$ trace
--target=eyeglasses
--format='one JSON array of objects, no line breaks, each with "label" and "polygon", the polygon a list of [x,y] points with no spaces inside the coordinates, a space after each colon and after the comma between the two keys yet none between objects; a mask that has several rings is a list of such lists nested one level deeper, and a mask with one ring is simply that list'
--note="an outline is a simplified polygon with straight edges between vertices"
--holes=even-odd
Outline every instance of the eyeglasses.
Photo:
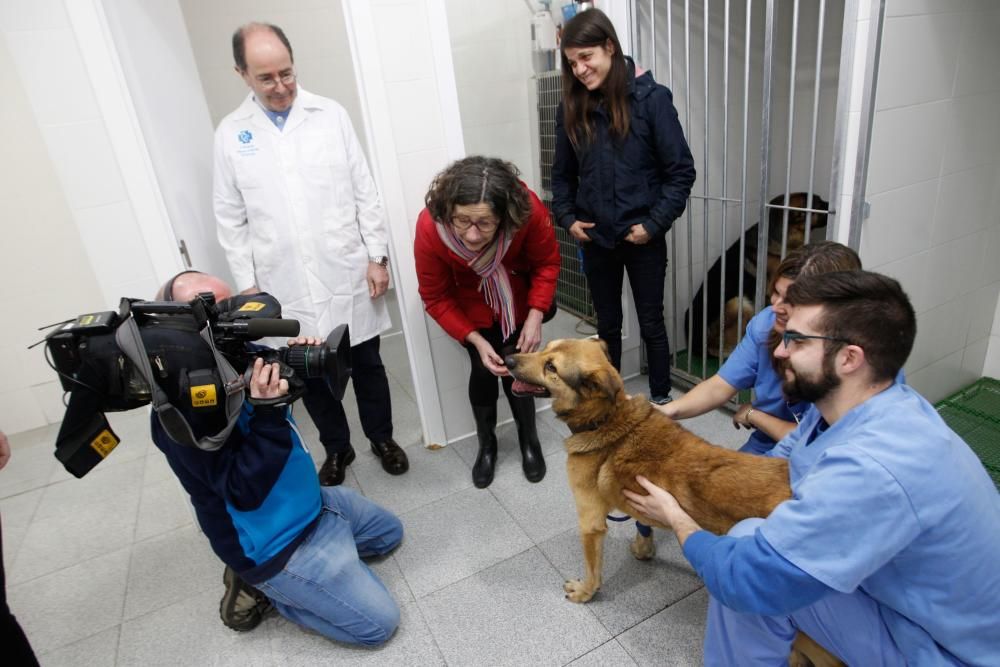
[{"label": "eyeglasses", "polygon": [[499,221],[495,218],[487,218],[474,220],[466,216],[454,216],[451,221],[456,230],[460,232],[468,231],[474,225],[481,233],[490,233],[496,230],[499,225]]},{"label": "eyeglasses", "polygon": [[289,87],[296,82],[296,75],[294,71],[292,71],[276,76],[278,77],[257,78],[258,85],[265,90],[272,90],[276,88],[279,82],[286,87]]},{"label": "eyeglasses", "polygon": [[849,345],[853,344],[849,340],[841,338],[821,335],[809,335],[786,329],[782,335],[782,342],[786,348],[790,347],[791,343],[808,339],[816,339],[827,340],[844,343]]}]

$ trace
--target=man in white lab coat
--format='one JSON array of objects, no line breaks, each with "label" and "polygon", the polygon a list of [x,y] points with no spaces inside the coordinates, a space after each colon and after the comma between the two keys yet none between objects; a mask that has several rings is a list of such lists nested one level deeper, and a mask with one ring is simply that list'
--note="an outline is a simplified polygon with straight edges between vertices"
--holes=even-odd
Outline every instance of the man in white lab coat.
[{"label": "man in white lab coat", "polygon": [[[393,440],[390,396],[387,377],[379,353],[379,335],[392,326],[383,296],[388,286],[388,234],[381,201],[347,113],[337,102],[298,88],[291,46],[280,27],[254,23],[240,27],[233,35],[234,67],[251,91],[240,106],[222,120],[215,133],[213,201],[219,239],[240,292],[266,291],[280,300],[284,317],[300,320],[302,335],[325,337],[340,323],[348,323],[352,347],[353,382],[363,429],[387,473],[399,475],[409,469],[406,454]],[[344,480],[345,469],[355,458],[344,408],[326,391],[321,382],[314,383],[302,401],[317,427],[328,456],[319,473],[321,485],[338,485]]]}]

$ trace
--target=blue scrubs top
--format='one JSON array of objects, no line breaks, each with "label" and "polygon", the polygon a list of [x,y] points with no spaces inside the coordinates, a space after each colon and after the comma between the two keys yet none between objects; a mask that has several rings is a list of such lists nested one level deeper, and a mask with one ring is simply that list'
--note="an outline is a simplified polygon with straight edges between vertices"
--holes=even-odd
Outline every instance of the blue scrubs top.
[{"label": "blue scrubs top", "polygon": [[858,587],[880,604],[880,612],[897,646],[912,664],[940,664],[957,660],[971,664],[997,664],[1000,646],[1000,496],[976,455],[942,420],[934,408],[913,389],[898,382],[827,426],[818,410],[810,410],[797,429],[784,439],[774,454],[788,456],[793,499],[780,504],[760,528],[760,534],[785,559],[833,589],[849,594]]},{"label": "blue scrubs top", "polygon": [[[811,403],[790,404],[784,399],[781,389],[782,380],[776,374],[771,363],[771,355],[767,342],[776,318],[772,307],[768,306],[750,320],[747,325],[745,335],[731,355],[717,372],[720,377],[737,390],[754,389],[753,408],[790,422],[798,422]],[[755,453],[765,453],[774,446],[775,441],[762,431],[754,429],[747,442],[740,450]]]}]

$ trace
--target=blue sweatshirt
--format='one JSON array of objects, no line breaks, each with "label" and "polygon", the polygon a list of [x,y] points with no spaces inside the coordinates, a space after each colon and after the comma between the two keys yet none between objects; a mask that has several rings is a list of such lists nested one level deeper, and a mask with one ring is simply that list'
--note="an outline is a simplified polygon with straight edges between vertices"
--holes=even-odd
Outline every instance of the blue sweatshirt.
[{"label": "blue sweatshirt", "polygon": [[191,498],[201,527],[216,554],[250,584],[260,583],[277,573],[315,526],[321,510],[321,493],[314,465],[290,416],[290,408],[253,407],[246,401],[238,421],[224,447],[212,452],[180,445],[169,438],[155,413],[152,417],[152,437]]},{"label": "blue sweatshirt", "polygon": [[739,538],[715,535],[706,531],[695,532],[685,541],[683,552],[713,596],[728,607],[740,612],[770,615],[787,614],[816,602],[831,589],[787,560],[774,550],[758,530],[753,537]]}]

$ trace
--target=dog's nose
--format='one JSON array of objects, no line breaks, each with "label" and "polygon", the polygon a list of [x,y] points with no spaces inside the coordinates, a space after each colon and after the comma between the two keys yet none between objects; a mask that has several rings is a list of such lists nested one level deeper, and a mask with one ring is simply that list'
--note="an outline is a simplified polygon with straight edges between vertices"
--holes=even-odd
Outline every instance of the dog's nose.
[{"label": "dog's nose", "polygon": [[510,354],[505,357],[504,360],[505,365],[508,370],[516,368],[517,364],[516,355]]}]

